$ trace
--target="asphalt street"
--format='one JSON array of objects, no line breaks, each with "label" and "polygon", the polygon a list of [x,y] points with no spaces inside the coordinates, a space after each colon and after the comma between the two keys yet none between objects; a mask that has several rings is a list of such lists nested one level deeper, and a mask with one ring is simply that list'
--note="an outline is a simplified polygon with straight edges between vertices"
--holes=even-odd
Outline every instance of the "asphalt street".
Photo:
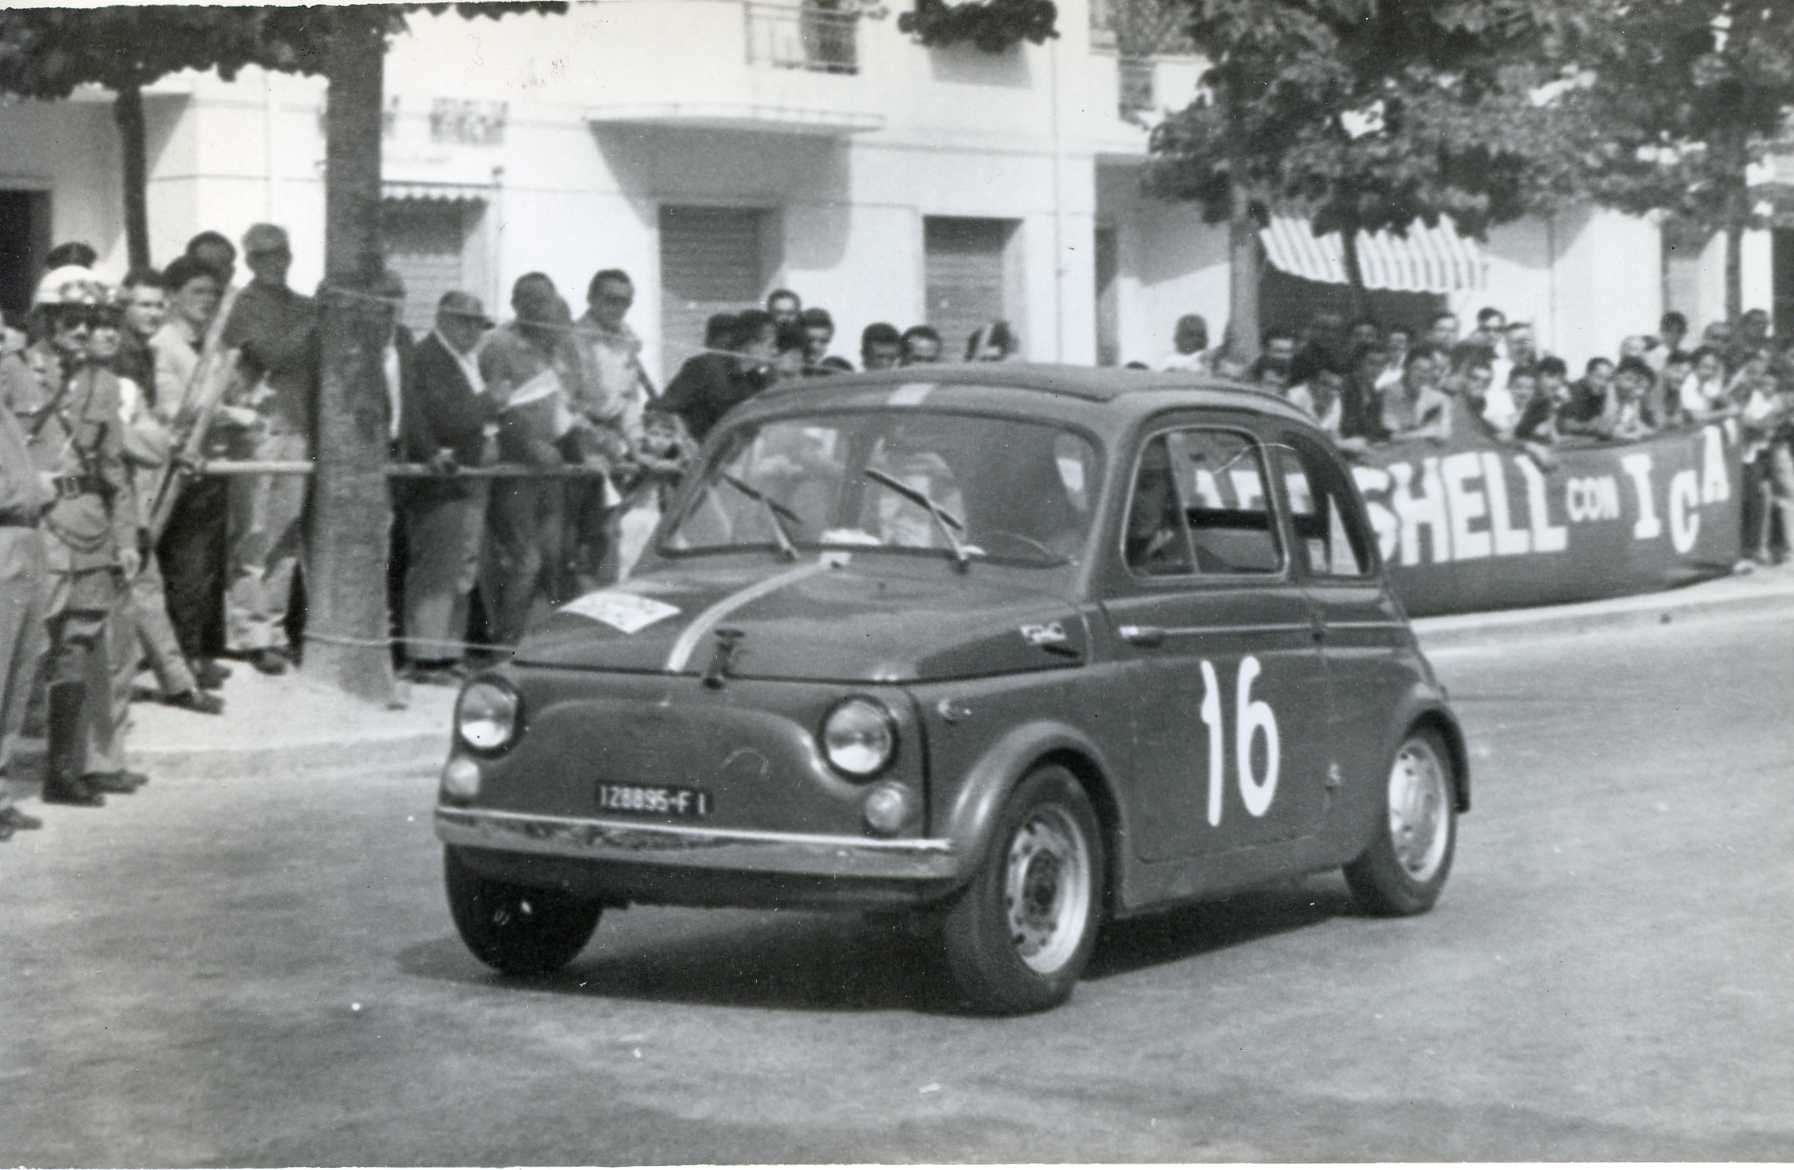
[{"label": "asphalt street", "polygon": [[1395,922],[1359,917],[1335,874],[1108,929],[1074,1000],[1050,1014],[1002,1021],[964,1016],[917,942],[851,916],[640,909],[606,917],[591,947],[560,978],[527,983],[493,977],[463,950],[448,919],[429,819],[437,759],[399,770],[156,778],[150,789],[98,811],[49,808],[49,827],[0,848],[0,1165],[204,1165],[938,1161],[1788,1159],[1794,1150],[1794,624],[1768,614],[1454,650],[1436,657],[1471,734],[1477,787],[1450,887],[1433,915]]}]

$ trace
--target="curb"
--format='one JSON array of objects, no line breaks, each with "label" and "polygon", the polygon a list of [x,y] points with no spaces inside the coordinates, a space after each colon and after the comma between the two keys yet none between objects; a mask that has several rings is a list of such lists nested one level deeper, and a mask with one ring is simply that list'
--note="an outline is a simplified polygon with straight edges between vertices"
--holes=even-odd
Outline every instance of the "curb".
[{"label": "curb", "polygon": [[446,725],[438,730],[395,736],[289,745],[276,748],[242,748],[225,745],[201,748],[181,747],[129,747],[130,766],[154,774],[159,771],[202,780],[218,780],[257,776],[273,779],[298,771],[357,770],[372,773],[427,767],[434,772],[447,757],[450,731]]},{"label": "curb", "polygon": [[1550,607],[1415,619],[1412,625],[1424,651],[1481,646],[1513,638],[1573,635],[1629,628],[1655,627],[1705,617],[1781,609],[1794,610],[1794,581],[1732,586],[1721,592],[1687,596],[1682,590]]}]

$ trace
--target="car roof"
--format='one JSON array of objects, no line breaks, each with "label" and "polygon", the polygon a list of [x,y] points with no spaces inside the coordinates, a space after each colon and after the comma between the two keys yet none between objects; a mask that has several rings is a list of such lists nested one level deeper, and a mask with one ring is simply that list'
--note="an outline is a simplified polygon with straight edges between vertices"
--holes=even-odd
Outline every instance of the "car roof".
[{"label": "car roof", "polygon": [[985,362],[921,367],[791,380],[774,385],[751,400],[748,406],[781,411],[794,407],[813,408],[824,393],[832,406],[851,407],[921,405],[924,400],[931,406],[1033,410],[1061,420],[1106,415],[1118,423],[1179,406],[1246,411],[1311,425],[1311,417],[1273,392],[1184,372],[1164,372],[1063,365]]}]

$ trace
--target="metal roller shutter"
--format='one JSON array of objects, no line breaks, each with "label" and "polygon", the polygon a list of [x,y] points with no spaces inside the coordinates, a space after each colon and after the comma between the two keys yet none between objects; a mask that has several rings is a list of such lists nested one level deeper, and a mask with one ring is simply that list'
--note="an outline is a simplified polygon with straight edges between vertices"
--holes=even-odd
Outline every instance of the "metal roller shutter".
[{"label": "metal roller shutter", "polygon": [[382,206],[382,227],[389,268],[405,281],[406,297],[402,320],[420,339],[434,327],[435,307],[444,293],[465,287],[464,253],[466,238],[464,205],[459,202],[412,199],[388,199]]},{"label": "metal roller shutter", "polygon": [[943,337],[943,358],[948,361],[962,360],[971,333],[994,320],[1007,320],[1005,252],[1016,222],[1007,220],[940,217],[927,217],[924,227],[926,319]]},{"label": "metal roller shutter", "polygon": [[759,304],[765,285],[763,235],[765,211],[710,207],[663,206],[659,212],[663,361],[670,375],[702,344],[706,318],[717,312],[737,312]]}]

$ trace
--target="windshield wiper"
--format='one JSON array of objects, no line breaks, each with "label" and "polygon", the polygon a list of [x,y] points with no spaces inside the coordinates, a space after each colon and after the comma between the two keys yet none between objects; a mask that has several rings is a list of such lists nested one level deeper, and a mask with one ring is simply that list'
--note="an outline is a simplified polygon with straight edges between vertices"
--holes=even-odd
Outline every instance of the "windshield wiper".
[{"label": "windshield wiper", "polygon": [[868,478],[892,490],[908,500],[926,509],[951,547],[960,571],[969,571],[969,555],[965,545],[954,532],[956,528],[961,530],[965,527],[963,522],[940,507],[925,493],[896,478],[874,468],[868,467],[863,470]]},{"label": "windshield wiper", "polygon": [[790,509],[773,501],[769,496],[729,473],[724,472],[719,475],[720,479],[759,504],[774,535],[781,555],[785,560],[794,561],[799,558],[799,553],[780,517],[784,516],[801,525],[801,517]]}]

